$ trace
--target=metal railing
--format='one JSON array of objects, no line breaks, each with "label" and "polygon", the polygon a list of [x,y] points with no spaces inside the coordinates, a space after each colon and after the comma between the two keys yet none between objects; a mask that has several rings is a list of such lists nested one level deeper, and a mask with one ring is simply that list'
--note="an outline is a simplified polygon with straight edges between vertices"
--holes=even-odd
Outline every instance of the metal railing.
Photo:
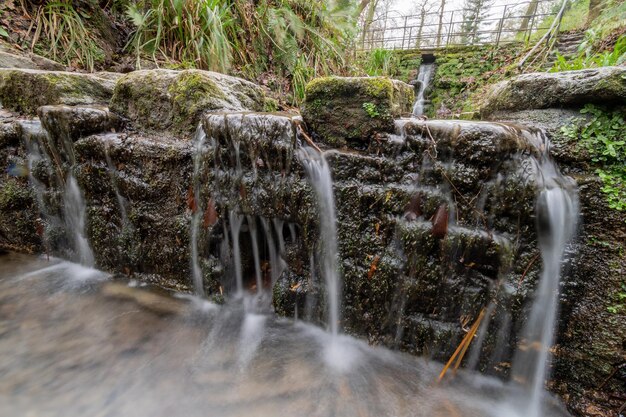
[{"label": "metal railing", "polygon": [[[359,43],[360,50],[383,49],[434,49],[447,46],[470,45],[497,45],[513,42],[528,42],[535,34],[547,31],[558,14],[559,1],[554,0],[540,0],[535,2],[527,1],[490,8],[488,15],[477,21],[467,19],[468,12],[462,9],[424,13],[405,16],[395,12],[389,12],[374,21],[362,32]],[[536,3],[536,8],[530,5]]]}]

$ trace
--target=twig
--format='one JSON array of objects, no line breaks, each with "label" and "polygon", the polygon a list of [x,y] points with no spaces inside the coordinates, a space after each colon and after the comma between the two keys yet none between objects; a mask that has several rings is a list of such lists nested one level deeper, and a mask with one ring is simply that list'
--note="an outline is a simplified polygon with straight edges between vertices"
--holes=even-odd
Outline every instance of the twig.
[{"label": "twig", "polygon": [[520,288],[523,281],[526,275],[531,267],[535,262],[538,258],[540,254],[538,253],[531,259],[524,271],[518,282],[518,289]]},{"label": "twig", "polygon": [[476,332],[484,316],[485,312],[485,308],[483,308],[480,313],[478,317],[455,351],[446,364],[441,372],[438,377],[438,382],[441,381],[452,364],[454,361],[455,363],[454,370],[456,371],[459,367],[464,356],[471,343]]},{"label": "twig", "polygon": [[297,127],[299,132],[308,144],[316,150],[317,150],[321,155],[322,151],[313,141],[309,136],[305,133],[300,124],[297,124]]}]

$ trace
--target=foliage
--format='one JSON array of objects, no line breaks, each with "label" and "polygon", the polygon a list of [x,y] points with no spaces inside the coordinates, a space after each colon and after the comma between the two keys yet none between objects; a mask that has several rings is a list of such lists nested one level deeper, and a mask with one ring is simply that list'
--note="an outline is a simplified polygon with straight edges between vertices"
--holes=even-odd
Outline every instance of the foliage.
[{"label": "foliage", "polygon": [[377,107],[374,103],[368,102],[366,102],[362,104],[362,108],[363,108],[370,118],[374,118],[380,116],[380,113]]},{"label": "foliage", "polygon": [[620,211],[626,210],[626,123],[623,111],[617,110],[610,112],[593,105],[586,105],[580,112],[587,115],[588,119],[576,119],[572,125],[564,126],[561,130],[568,138],[580,140],[580,144],[589,152],[591,159],[597,167],[596,171],[603,182],[602,190],[606,195],[607,201],[610,208]]},{"label": "foliage", "polygon": [[605,37],[615,30],[626,26],[626,0],[606,0],[604,8],[600,14],[591,24],[593,29],[600,34],[600,37]]},{"label": "foliage", "polygon": [[375,49],[369,52],[363,64],[364,70],[369,76],[392,76],[397,74],[399,65],[399,59],[396,53],[391,50],[379,49]]},{"label": "foliage", "polygon": [[172,59],[196,67],[225,72],[230,66],[232,59],[232,48],[226,33],[232,24],[232,19],[228,7],[217,0],[144,0],[128,6],[127,13],[136,27],[129,44],[136,53],[138,64],[141,52],[146,52],[155,59]]},{"label": "foliage", "polygon": [[[313,2],[305,0],[262,0],[252,3],[241,0],[142,0],[146,3],[130,7],[128,12],[137,27],[128,46],[136,52],[138,57],[146,52],[156,60],[161,59],[179,61],[198,68],[223,71],[233,67],[233,72],[248,78],[258,78],[264,74],[271,73],[289,80],[293,105],[302,100],[306,83],[316,76],[344,72],[345,60],[342,52],[350,43],[355,33],[355,25],[348,7],[337,7],[329,0]],[[269,87],[282,88],[280,83]]]},{"label": "foliage", "polygon": [[[590,38],[581,44],[581,51],[575,58],[569,59],[557,54],[557,59],[549,72],[554,72],[606,66],[619,65],[626,63],[626,36],[622,35],[617,41],[612,50],[593,54],[593,47],[594,41]],[[588,33],[594,33],[591,29]]]},{"label": "foliage", "polygon": [[32,42],[33,48],[42,37],[47,48],[47,54],[54,59],[67,65],[80,66],[93,72],[96,63],[104,59],[104,54],[97,42],[94,33],[86,28],[84,21],[89,19],[89,15],[85,13],[79,13],[73,6],[71,0],[61,0],[50,2],[39,8],[36,15],[36,27]]},{"label": "foliage", "polygon": [[615,301],[616,303],[612,305],[607,307],[607,311],[611,313],[616,314],[622,310],[626,309],[626,284],[622,284],[621,289],[615,292]]},{"label": "foliage", "polygon": [[493,0],[465,0],[464,4],[464,8],[462,29],[464,40],[465,42],[476,43],[480,40],[480,33],[479,28],[481,24],[488,16],[489,9],[493,3]]}]

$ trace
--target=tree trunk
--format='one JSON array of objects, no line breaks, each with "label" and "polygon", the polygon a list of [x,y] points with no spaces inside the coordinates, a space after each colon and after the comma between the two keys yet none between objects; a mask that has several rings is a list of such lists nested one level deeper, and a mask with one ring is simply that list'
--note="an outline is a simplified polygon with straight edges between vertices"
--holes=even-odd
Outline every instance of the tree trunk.
[{"label": "tree trunk", "polygon": [[526,11],[519,28],[518,33],[524,33],[527,31],[531,16],[535,14],[537,10],[538,6],[539,0],[532,0],[529,4],[526,10]]},{"label": "tree trunk", "polygon": [[441,36],[443,29],[443,18],[446,1],[447,0],[441,0],[438,29],[437,38],[437,47],[439,47],[441,43]]},{"label": "tree trunk", "polygon": [[589,9],[587,18],[586,22],[586,26],[589,27],[593,21],[594,20],[598,17],[605,5],[603,0],[590,0],[589,5]]}]

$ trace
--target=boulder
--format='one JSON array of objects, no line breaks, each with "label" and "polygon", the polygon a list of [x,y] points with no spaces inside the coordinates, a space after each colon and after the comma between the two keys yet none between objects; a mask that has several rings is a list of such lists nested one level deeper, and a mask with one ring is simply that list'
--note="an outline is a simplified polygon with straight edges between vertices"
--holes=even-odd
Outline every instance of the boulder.
[{"label": "boulder", "polygon": [[584,103],[613,104],[626,103],[626,67],[603,67],[599,68],[553,73],[537,73],[523,74],[506,81],[496,84],[488,94],[481,107],[481,117],[491,117],[494,113],[502,111],[554,108],[570,108],[581,107]]},{"label": "boulder", "polygon": [[114,80],[101,77],[91,74],[76,73],[57,71],[47,71],[24,69],[0,69],[0,102],[4,108],[29,115],[34,115],[40,106],[60,104],[72,105],[97,104],[107,104],[113,92]]},{"label": "boulder", "polygon": [[333,147],[343,147],[349,142],[366,146],[370,139],[378,132],[394,132],[394,118],[410,112],[414,101],[414,91],[412,86],[397,80],[393,80],[385,77],[325,77],[313,80],[306,87],[305,92],[306,96],[302,111],[302,115],[309,128],[314,132],[318,139]]},{"label": "boulder", "polygon": [[248,81],[218,73],[200,70],[187,70],[181,71],[158,69],[137,71],[128,74],[121,78],[116,85],[110,107],[115,112],[130,121],[136,129],[151,131],[169,131],[174,134],[188,135],[194,131],[203,113],[212,110],[243,111],[256,111],[263,110],[266,104],[266,99],[262,88]]}]

